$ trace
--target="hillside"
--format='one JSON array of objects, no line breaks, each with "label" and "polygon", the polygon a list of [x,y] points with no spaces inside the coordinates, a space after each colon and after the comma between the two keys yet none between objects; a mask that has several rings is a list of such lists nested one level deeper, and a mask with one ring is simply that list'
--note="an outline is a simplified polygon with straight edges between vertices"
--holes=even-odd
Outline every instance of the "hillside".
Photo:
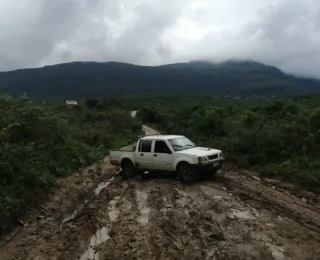
[{"label": "hillside", "polygon": [[24,69],[0,73],[0,91],[16,96],[26,92],[29,97],[37,100],[41,99],[54,100],[73,98],[83,98],[123,94],[183,92],[207,94],[247,96],[267,95],[289,95],[314,92],[320,92],[320,80],[293,77],[284,73],[275,67],[264,65],[260,63],[249,61],[230,61],[218,64],[198,61],[193,62],[173,64],[154,67],[140,66],[129,64],[113,62],[100,63],[94,62],[76,62],[43,67],[44,68]]}]

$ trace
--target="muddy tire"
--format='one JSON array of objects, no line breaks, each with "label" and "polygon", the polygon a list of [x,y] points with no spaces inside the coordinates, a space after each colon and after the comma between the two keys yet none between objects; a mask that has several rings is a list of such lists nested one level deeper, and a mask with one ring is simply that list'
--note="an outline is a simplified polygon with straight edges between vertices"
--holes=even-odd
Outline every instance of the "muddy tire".
[{"label": "muddy tire", "polygon": [[195,169],[189,164],[183,164],[178,168],[177,172],[179,180],[184,184],[191,184],[195,182],[197,178]]},{"label": "muddy tire", "polygon": [[122,179],[125,180],[132,178],[136,175],[136,169],[132,162],[129,160],[124,160],[126,161],[122,162],[121,166],[122,170]]}]

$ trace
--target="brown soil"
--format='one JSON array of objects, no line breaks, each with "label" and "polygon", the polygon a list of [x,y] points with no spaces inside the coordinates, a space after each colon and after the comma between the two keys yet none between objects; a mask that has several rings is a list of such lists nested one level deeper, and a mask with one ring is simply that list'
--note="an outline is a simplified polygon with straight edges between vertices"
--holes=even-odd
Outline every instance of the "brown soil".
[{"label": "brown soil", "polygon": [[320,198],[314,194],[271,180],[261,178],[258,174],[242,170],[226,165],[218,175],[216,181],[204,180],[190,186],[186,186],[173,179],[155,176],[145,183],[138,177],[123,182],[116,173],[118,169],[110,165],[106,157],[101,170],[92,172],[88,170],[60,180],[47,201],[41,208],[30,213],[20,230],[16,232],[14,237],[8,236],[0,248],[0,260],[19,259],[41,260],[46,259],[111,259],[190,259],[209,260],[259,259],[263,260],[308,259],[320,259]]}]

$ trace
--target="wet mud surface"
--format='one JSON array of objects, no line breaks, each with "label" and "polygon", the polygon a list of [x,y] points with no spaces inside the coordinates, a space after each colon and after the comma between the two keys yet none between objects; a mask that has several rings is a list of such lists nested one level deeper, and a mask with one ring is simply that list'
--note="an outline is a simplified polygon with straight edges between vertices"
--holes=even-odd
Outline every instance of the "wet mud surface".
[{"label": "wet mud surface", "polygon": [[[104,168],[108,171],[102,175],[104,180],[96,185],[81,187],[88,190],[87,198],[74,205],[69,205],[69,199],[60,194],[70,194],[57,192],[56,196],[61,196],[60,200],[54,196],[52,201],[43,206],[47,211],[37,212],[26,221],[20,231],[0,248],[0,259],[96,259],[244,259],[273,259],[277,260],[288,259],[319,259],[320,251],[320,217],[318,197],[309,195],[308,199],[299,197],[271,183],[247,172],[237,172],[230,169],[222,169],[215,181],[203,180],[191,186],[186,186],[173,179],[156,176],[145,183],[139,177],[125,181],[115,174],[118,169],[111,167],[106,159]],[[73,188],[73,192],[78,192]]]}]

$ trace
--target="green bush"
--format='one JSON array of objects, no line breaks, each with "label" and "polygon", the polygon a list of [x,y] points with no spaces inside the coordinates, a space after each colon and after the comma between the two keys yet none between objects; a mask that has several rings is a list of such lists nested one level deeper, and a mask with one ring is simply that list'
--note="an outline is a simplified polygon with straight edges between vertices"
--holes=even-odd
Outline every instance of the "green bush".
[{"label": "green bush", "polygon": [[[177,97],[153,97],[151,102],[147,100],[140,100],[141,106],[139,112],[146,123],[156,123],[159,129],[170,134],[184,134],[200,145],[212,146],[223,150],[229,159],[244,167],[252,167],[261,171],[268,176],[275,176],[282,179],[298,183],[303,186],[320,192],[320,129],[320,109],[320,97],[316,96],[277,100],[254,100],[244,99],[240,100],[229,98],[211,98],[211,102],[207,97],[193,97],[181,95]],[[149,113],[163,119],[155,121],[153,116]]]},{"label": "green bush", "polygon": [[123,144],[127,144],[132,141],[133,135],[137,136],[137,130],[142,128],[131,118],[128,112],[120,108],[112,107],[97,110],[92,107],[88,110],[84,104],[75,109],[66,108],[60,103],[56,104],[36,103],[24,96],[17,99],[13,99],[7,96],[0,96],[0,103],[0,224],[0,233],[4,232],[14,225],[26,209],[27,205],[34,197],[50,187],[57,177],[65,176],[82,167],[92,164],[106,156],[110,148],[121,144],[117,138],[121,138]]}]

